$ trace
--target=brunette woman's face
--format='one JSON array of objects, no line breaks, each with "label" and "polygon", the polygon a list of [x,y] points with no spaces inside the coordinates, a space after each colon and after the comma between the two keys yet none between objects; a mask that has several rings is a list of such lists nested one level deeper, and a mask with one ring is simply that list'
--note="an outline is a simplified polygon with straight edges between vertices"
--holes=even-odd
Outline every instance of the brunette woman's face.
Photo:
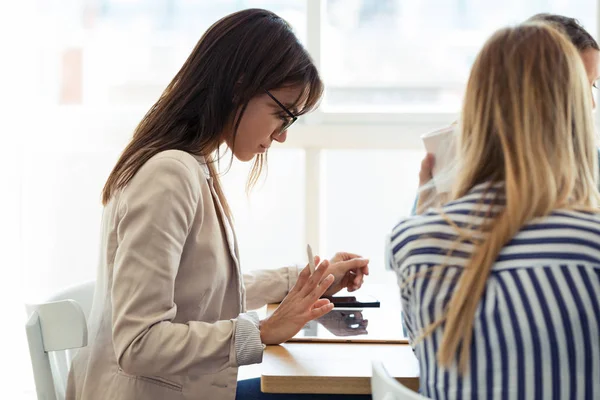
[{"label": "brunette woman's face", "polygon": [[580,52],[580,53],[590,84],[592,88],[592,97],[593,107],[595,110],[596,104],[595,94],[593,89],[597,88],[596,82],[598,81],[600,72],[599,68],[600,58],[600,51],[590,48]]},{"label": "brunette woman's face", "polygon": [[[234,142],[232,134],[226,135],[226,142],[229,148],[233,148],[233,152],[236,158],[243,162],[252,160],[257,154],[266,153],[274,141],[281,143],[285,142],[287,135],[287,129],[281,130],[287,124],[291,118],[281,106],[265,92],[251,99],[241,119]],[[293,114],[297,116],[297,109],[293,106],[302,93],[303,88],[280,88],[268,92]],[[302,103],[298,107],[302,107]]]}]

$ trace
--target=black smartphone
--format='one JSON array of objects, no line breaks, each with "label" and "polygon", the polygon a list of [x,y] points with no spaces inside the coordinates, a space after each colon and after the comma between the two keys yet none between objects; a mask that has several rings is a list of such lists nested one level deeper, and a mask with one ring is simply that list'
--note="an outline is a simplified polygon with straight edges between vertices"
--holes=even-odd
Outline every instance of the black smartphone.
[{"label": "black smartphone", "polygon": [[369,295],[357,295],[355,296],[334,296],[324,297],[331,301],[334,305],[334,307],[359,308],[359,307],[372,308],[380,308],[380,302],[375,298]]}]

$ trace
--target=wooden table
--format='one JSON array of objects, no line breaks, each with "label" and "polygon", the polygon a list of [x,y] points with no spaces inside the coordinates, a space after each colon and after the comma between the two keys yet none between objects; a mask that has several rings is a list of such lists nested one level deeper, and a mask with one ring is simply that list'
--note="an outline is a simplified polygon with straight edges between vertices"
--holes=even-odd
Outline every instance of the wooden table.
[{"label": "wooden table", "polygon": [[381,360],[390,374],[407,386],[416,391],[419,385],[419,367],[409,345],[382,344],[318,343],[286,343],[278,346],[268,346],[263,357],[261,376],[261,390],[266,393],[315,393],[338,394],[370,394],[371,360]]},{"label": "wooden table", "polygon": [[[381,360],[390,374],[408,387],[417,390],[419,385],[419,370],[417,361],[409,345],[402,344],[342,343],[310,343],[290,342],[280,345],[266,347],[261,368],[261,390],[266,393],[370,394],[371,360]],[[372,293],[377,293],[383,307],[400,307],[392,298],[398,295],[397,286],[385,285],[370,287]],[[268,312],[275,308],[270,305]]]}]

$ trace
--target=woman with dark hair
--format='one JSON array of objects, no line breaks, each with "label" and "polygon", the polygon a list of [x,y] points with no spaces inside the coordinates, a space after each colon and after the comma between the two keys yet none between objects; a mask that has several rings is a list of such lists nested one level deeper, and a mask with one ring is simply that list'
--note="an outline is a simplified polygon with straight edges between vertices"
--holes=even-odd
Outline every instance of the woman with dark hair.
[{"label": "woman with dark hair", "polygon": [[[139,124],[104,186],[101,255],[90,322],[89,345],[76,355],[69,376],[66,399],[162,399],[233,399],[236,395],[238,366],[261,362],[264,345],[282,343],[296,334],[307,322],[329,312],[333,305],[321,295],[331,295],[343,288],[353,291],[361,286],[364,274],[368,274],[368,260],[349,253],[339,253],[329,261],[316,258],[317,270],[289,267],[246,274],[241,272],[231,214],[216,168],[220,148],[225,145],[239,161],[256,160],[248,185],[256,182],[272,142],[285,142],[288,128],[298,117],[316,108],[324,88],[313,62],[284,20],[267,10],[249,9],[226,16],[208,29],[178,73]],[[256,313],[246,311],[274,302],[282,303],[269,318],[259,321]]]}]

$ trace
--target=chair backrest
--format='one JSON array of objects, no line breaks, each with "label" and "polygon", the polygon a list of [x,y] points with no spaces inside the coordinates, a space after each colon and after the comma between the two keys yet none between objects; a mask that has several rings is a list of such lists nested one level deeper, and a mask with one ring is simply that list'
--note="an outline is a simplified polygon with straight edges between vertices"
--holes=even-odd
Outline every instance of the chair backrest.
[{"label": "chair backrest", "polygon": [[372,376],[371,380],[372,400],[424,400],[428,398],[422,396],[398,382],[398,381],[389,375],[382,362],[378,361],[372,361]]},{"label": "chair backrest", "polygon": [[[82,309],[87,320],[88,320],[92,305],[95,286],[95,281],[88,281],[83,283],[74,285],[63,289],[53,294],[48,298],[46,299],[44,303],[70,299],[76,301]],[[40,304],[27,304],[26,307],[27,315],[30,315]]]},{"label": "chair backrest", "polygon": [[88,334],[87,319],[90,313],[94,290],[94,282],[87,282],[61,291],[51,296],[48,302],[26,306],[27,311],[30,315],[26,326],[26,330],[38,399],[59,400],[64,399],[68,374],[72,359],[77,349],[87,345]]}]

